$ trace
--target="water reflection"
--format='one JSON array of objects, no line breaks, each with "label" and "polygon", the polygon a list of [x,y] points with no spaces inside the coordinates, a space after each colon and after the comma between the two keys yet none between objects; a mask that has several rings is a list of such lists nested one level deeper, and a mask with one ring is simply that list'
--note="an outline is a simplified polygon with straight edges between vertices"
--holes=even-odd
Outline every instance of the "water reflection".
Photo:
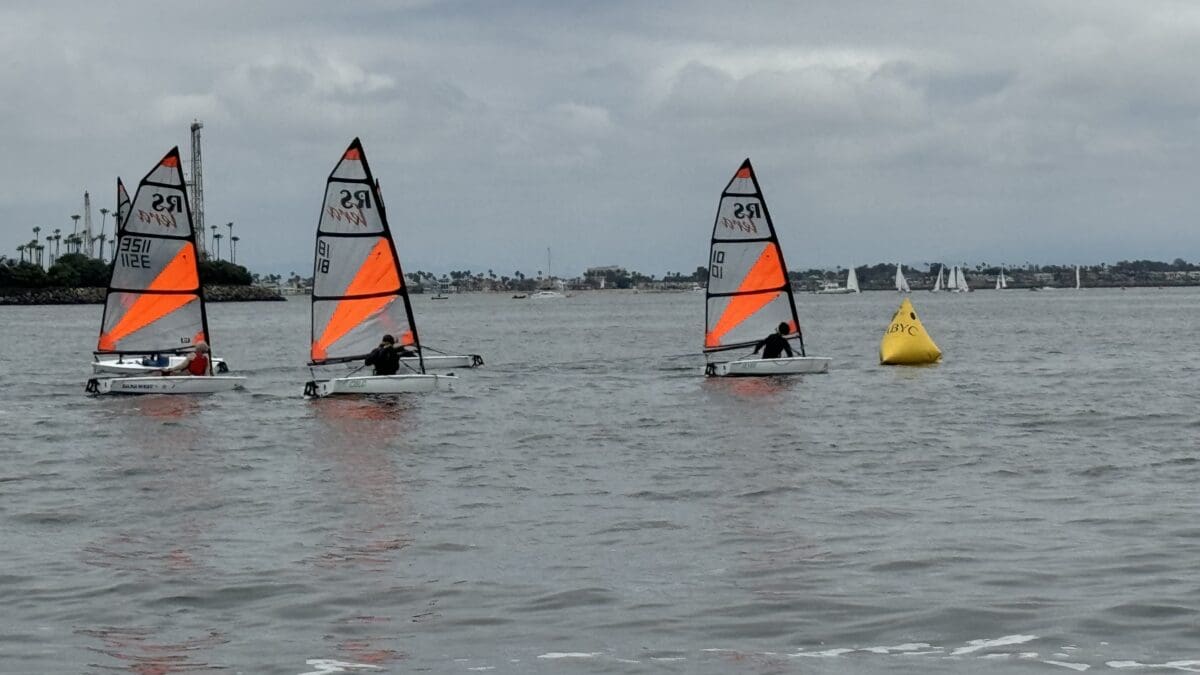
[{"label": "water reflection", "polygon": [[[413,426],[411,403],[396,397],[321,398],[312,402],[314,414],[319,422],[314,447],[316,460],[328,467],[335,479],[325,499],[328,508],[341,514],[341,523],[327,536],[328,546],[309,563],[332,574],[350,568],[365,585],[363,598],[373,596],[368,589],[394,580],[395,568],[413,539],[406,525],[413,517],[407,499],[409,477],[397,466],[397,456],[407,456]],[[325,639],[331,644],[335,659],[310,661],[310,665],[348,669],[377,667],[404,656],[398,651],[383,645],[398,638],[388,632],[392,617],[361,614],[336,621]]]},{"label": "water reflection", "polygon": [[141,675],[168,675],[172,673],[210,673],[227,672],[226,667],[213,665],[196,660],[198,651],[205,650],[227,643],[228,639],[216,631],[211,631],[204,637],[188,639],[179,642],[167,643],[155,641],[151,629],[104,627],[103,628],[78,630],[77,634],[99,639],[103,643],[103,647],[89,647],[90,650],[107,656],[119,662],[119,666],[90,664],[92,668],[111,670],[124,670]]},{"label": "water reflection", "polygon": [[719,395],[727,395],[742,399],[758,399],[775,397],[781,393],[799,387],[804,378],[795,376],[785,377],[778,377],[705,377],[703,386],[708,393]]}]

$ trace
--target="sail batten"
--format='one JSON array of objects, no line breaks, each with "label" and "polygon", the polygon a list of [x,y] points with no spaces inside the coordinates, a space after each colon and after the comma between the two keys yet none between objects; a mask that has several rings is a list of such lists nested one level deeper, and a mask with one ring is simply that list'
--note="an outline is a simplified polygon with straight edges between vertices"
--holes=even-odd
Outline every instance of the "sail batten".
[{"label": "sail batten", "polygon": [[107,290],[104,315],[97,347],[97,353],[169,353],[190,349],[198,340],[208,340],[208,330],[199,275],[196,241],[177,147],[171,150],[139,183],[134,199],[130,200],[118,178],[118,225],[112,272]]},{"label": "sail batten", "polygon": [[399,344],[420,349],[408,294],[377,181],[373,178],[360,142],[356,137],[328,177],[317,231],[313,274],[311,362],[317,365],[343,362],[364,358],[386,333],[393,335]]},{"label": "sail batten", "polygon": [[803,355],[803,342],[791,286],[775,229],[751,164],[747,158],[722,192],[710,242],[709,271],[706,293],[706,325],[704,349],[708,353],[750,346],[776,329],[780,323],[787,324],[789,337],[797,338]]}]

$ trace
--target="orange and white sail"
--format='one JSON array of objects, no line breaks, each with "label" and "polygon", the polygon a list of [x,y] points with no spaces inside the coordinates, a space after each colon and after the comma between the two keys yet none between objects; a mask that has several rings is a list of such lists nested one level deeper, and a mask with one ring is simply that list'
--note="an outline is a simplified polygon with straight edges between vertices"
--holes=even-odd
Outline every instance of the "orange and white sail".
[{"label": "orange and white sail", "polygon": [[395,245],[388,224],[385,209],[359,139],[355,137],[329,176],[317,232],[313,280],[311,362],[315,365],[361,359],[371,352],[384,334],[393,335],[398,344],[421,350]]},{"label": "orange and white sail", "polygon": [[125,216],[118,214],[118,231],[112,271],[97,349],[98,353],[169,353],[188,349],[199,340],[207,340],[207,324],[199,276],[195,239],[178,148],[171,150],[141,181]]},{"label": "orange and white sail", "polygon": [[119,232],[123,227],[131,208],[131,201],[127,191],[119,176],[117,179],[117,202],[116,225],[115,229]]},{"label": "orange and white sail", "polygon": [[705,353],[751,346],[776,331],[781,322],[790,326],[788,337],[799,340],[799,353],[805,354],[791,286],[777,236],[750,161],[746,158],[722,193],[711,239],[706,305]]}]

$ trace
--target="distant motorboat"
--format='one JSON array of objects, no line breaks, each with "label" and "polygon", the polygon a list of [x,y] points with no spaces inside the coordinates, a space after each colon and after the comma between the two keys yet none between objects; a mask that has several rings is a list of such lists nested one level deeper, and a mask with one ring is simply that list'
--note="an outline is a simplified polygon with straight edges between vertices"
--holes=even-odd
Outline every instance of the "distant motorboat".
[{"label": "distant motorboat", "polygon": [[529,298],[538,300],[555,299],[559,299],[567,297],[564,294],[557,291],[545,289],[547,290],[539,290]]}]

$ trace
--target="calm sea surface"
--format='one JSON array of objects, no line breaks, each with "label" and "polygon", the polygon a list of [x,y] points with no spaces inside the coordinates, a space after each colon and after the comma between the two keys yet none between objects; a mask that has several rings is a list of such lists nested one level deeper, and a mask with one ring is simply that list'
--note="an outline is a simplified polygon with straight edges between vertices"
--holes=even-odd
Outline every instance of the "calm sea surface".
[{"label": "calm sea surface", "polygon": [[247,391],[204,397],[97,398],[84,395],[101,307],[0,307],[0,673],[762,673],[1200,671],[1200,353],[1196,348],[1200,289],[913,294],[917,311],[946,357],[936,368],[879,368],[877,345],[899,300],[895,293],[798,297],[810,354],[834,357],[830,374],[783,380],[707,380],[700,375],[703,301],[699,294],[584,294],[544,303],[483,294],[414,300],[422,341],[439,349],[483,353],[487,367],[464,371],[454,393],[389,400],[304,400],[308,302],[209,305],[214,351],[249,379]]}]

